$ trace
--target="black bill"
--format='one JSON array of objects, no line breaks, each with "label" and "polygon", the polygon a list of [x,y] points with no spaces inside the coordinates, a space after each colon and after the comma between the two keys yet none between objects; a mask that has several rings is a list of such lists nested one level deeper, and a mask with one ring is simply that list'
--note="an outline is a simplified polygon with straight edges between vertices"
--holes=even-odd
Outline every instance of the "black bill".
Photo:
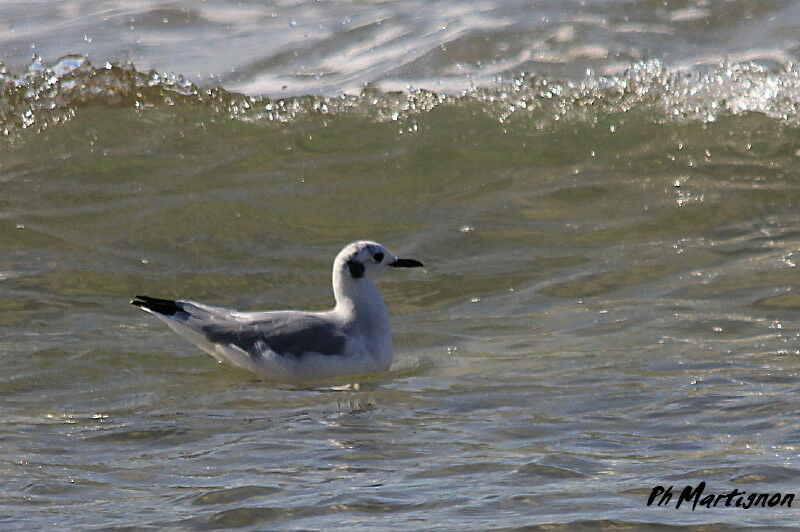
[{"label": "black bill", "polygon": [[424,265],[419,261],[413,259],[399,258],[387,264],[392,267],[403,267],[407,268],[414,267],[423,267]]}]

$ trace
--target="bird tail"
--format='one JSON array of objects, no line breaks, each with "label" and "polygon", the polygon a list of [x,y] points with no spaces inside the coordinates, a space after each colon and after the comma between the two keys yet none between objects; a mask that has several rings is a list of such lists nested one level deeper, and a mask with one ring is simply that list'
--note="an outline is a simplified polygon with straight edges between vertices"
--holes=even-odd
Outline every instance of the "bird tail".
[{"label": "bird tail", "polygon": [[155,298],[147,296],[136,296],[131,300],[131,304],[138,307],[147,312],[159,314],[166,316],[171,316],[179,312],[185,312],[183,305],[179,302],[172,300]]},{"label": "bird tail", "polygon": [[147,296],[136,296],[131,300],[131,304],[145,311],[154,315],[163,321],[180,336],[199,347],[220,362],[226,361],[242,367],[253,369],[245,365],[247,359],[246,352],[244,359],[240,354],[224,349],[220,350],[216,344],[210,341],[203,331],[202,325],[220,314],[230,312],[226,309],[199,304],[189,301],[179,301],[155,298]]}]

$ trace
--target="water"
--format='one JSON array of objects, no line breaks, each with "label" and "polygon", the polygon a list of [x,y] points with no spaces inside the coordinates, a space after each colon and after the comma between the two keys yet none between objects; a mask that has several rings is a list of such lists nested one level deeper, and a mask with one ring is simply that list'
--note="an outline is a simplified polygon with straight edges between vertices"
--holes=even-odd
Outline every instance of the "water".
[{"label": "water", "polygon": [[[0,487],[0,525],[3,529],[90,528],[162,529],[481,528],[528,526],[547,528],[790,528],[800,522],[796,508],[681,510],[645,506],[652,486],[708,483],[710,491],[797,492],[800,440],[800,306],[796,265],[800,251],[800,182],[798,178],[800,71],[795,69],[799,16],[792,2],[601,2],[546,4],[460,2],[330,3],[114,3],[95,13],[82,2],[7,3],[0,7],[0,51],[8,67],[0,75]],[[370,238],[426,263],[427,271],[392,272],[380,284],[393,315],[397,356],[391,372],[350,387],[302,389],[272,385],[209,358],[127,303],[133,294],[184,297],[247,309],[330,306],[329,265],[341,245],[357,238]]]}]

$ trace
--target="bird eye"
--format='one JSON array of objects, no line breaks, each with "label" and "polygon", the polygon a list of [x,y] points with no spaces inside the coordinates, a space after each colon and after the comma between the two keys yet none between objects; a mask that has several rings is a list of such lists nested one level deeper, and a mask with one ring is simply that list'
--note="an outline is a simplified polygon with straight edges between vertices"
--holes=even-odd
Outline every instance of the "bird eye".
[{"label": "bird eye", "polygon": [[381,252],[378,252],[373,255],[374,260],[379,263],[383,260],[384,256],[385,255]]}]

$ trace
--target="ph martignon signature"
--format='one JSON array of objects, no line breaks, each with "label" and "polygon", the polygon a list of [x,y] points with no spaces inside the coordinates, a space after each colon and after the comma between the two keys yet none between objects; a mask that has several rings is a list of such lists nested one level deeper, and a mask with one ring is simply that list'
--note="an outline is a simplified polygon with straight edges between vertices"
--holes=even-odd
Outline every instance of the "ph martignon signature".
[{"label": "ph martignon signature", "polygon": [[[748,493],[737,489],[724,493],[709,493],[704,495],[707,482],[703,481],[693,487],[686,485],[674,501],[675,508],[679,510],[685,502],[688,509],[690,503],[692,512],[698,507],[713,508],[720,506],[746,509],[759,507],[759,508],[783,506],[790,508],[795,496],[791,493],[783,494],[779,492],[773,493]],[[665,487],[658,485],[652,489],[647,501],[647,505],[668,506],[673,500],[673,486]]]}]

